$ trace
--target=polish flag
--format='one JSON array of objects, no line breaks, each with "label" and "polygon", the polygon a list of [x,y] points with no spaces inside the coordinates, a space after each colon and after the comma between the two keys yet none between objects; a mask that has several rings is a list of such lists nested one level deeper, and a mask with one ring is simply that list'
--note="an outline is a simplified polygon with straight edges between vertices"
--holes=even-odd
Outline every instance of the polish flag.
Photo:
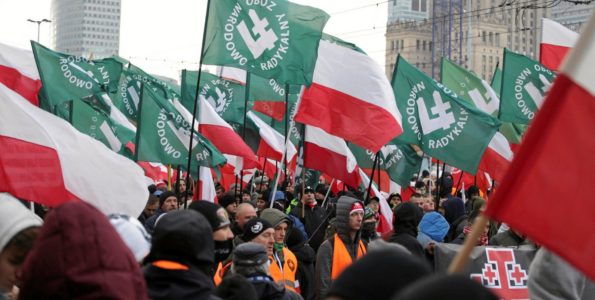
[{"label": "polish flag", "polygon": [[[391,209],[389,204],[384,196],[380,192],[374,184],[372,184],[370,194],[371,195],[378,197],[380,206],[379,213],[380,211],[379,221],[377,231],[381,234],[387,233],[393,229],[392,223],[393,219],[393,213]],[[369,186],[370,180],[366,173],[360,169],[359,172],[362,182],[367,188]]]},{"label": "polish flag", "polygon": [[[591,16],[581,36],[569,54],[526,135],[499,189],[488,203],[486,215],[496,220],[504,222],[514,229],[527,235],[527,237],[567,260],[571,264],[595,281],[595,261],[592,256],[595,251],[595,235],[592,230],[595,226],[593,193],[590,188],[593,182],[592,171],[595,167],[593,156],[595,149],[595,85],[592,80],[595,76],[595,17]],[[564,214],[571,217],[565,219],[563,224],[559,222],[560,210],[555,208],[560,206],[560,199],[564,199]],[[565,170],[562,175],[555,170]]]},{"label": "polish flag", "polygon": [[199,132],[209,140],[210,140],[221,153],[232,155],[242,158],[241,168],[253,168],[258,166],[258,160],[255,153],[252,150],[233,129],[229,124],[220,117],[212,106],[208,103],[202,95],[200,98]]},{"label": "polish flag", "polygon": [[152,179],[155,184],[159,182],[167,181],[169,178],[168,172],[168,168],[164,165],[160,163],[148,162],[139,161],[138,164],[143,170],[146,176]]},{"label": "polish flag", "polygon": [[213,175],[210,168],[201,166],[200,169],[199,186],[194,190],[198,191],[197,198],[195,199],[208,201],[210,202],[217,203],[216,195],[216,191],[213,179]]},{"label": "polish flag", "polygon": [[278,121],[282,121],[285,114],[286,105],[285,102],[273,101],[259,100],[254,102],[252,110],[259,112],[272,118]]},{"label": "polish flag", "polygon": [[499,181],[503,179],[509,165],[513,158],[513,153],[509,143],[506,139],[500,132],[496,132],[485,151],[479,165],[478,169],[487,172],[494,179]]},{"label": "polish flag", "polygon": [[358,51],[323,40],[319,44],[318,56],[313,78],[313,84],[304,91],[296,116],[295,121],[321,128],[328,133],[354,143],[367,149],[377,152],[387,143],[402,132],[401,121],[402,117],[397,107],[392,87],[383,70],[378,64],[365,54]]},{"label": "polish flag", "polygon": [[34,57],[32,51],[17,48],[0,43],[0,83],[19,94],[33,104],[39,106],[38,94],[42,86]]},{"label": "polish flag", "polygon": [[346,184],[354,188],[360,187],[361,179],[359,173],[359,168],[356,160],[354,156],[343,139],[329,134],[319,128],[307,125],[305,130],[304,153],[304,165],[306,168],[315,169],[327,174],[334,178],[342,181]]},{"label": "polish flag", "polygon": [[135,163],[129,159],[117,154],[98,141],[78,131],[65,121],[31,104],[18,94],[4,85],[0,83],[0,167],[0,191],[10,193],[16,197],[53,207],[68,201],[84,201],[93,205],[105,214],[116,213],[123,213],[133,216],[138,216],[145,206],[148,196],[148,191],[143,170]]},{"label": "polish flag", "polygon": [[542,18],[542,40],[540,46],[540,63],[552,70],[557,71],[562,61],[568,52],[575,44],[579,36],[579,34],[552,20],[546,18]]},{"label": "polish flag", "polygon": [[[248,111],[246,116],[254,125],[258,130],[260,136],[260,140],[258,148],[257,155],[263,157],[267,157],[279,161],[281,161],[283,153],[285,150],[285,137],[261,119],[251,111]],[[291,142],[287,142],[288,146],[286,159],[288,162],[292,160],[297,153],[296,147]]]}]

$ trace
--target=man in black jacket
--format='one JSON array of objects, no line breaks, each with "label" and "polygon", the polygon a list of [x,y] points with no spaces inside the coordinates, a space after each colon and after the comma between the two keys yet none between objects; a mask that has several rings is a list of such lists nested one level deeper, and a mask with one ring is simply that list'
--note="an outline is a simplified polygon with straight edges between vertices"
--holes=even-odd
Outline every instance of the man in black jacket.
[{"label": "man in black jacket", "polygon": [[314,196],[314,190],[309,186],[305,188],[304,196],[302,195],[300,203],[292,209],[291,214],[297,217],[304,225],[306,232],[310,238],[309,244],[316,252],[324,240],[325,229],[327,224],[326,211],[318,205]]}]

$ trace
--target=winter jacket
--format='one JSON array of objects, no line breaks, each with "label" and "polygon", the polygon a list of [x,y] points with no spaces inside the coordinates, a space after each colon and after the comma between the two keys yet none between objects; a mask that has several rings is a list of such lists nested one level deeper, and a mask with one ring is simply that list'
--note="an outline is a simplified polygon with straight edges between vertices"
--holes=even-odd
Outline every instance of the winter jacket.
[{"label": "winter jacket", "polygon": [[298,294],[289,291],[282,286],[275,283],[273,279],[269,276],[262,274],[256,274],[249,276],[244,277],[250,282],[251,282],[258,296],[258,299],[265,300],[283,300],[302,299]]},{"label": "winter jacket", "polygon": [[[336,228],[336,233],[344,244],[353,261],[356,261],[360,239],[360,232],[357,233],[354,240],[351,239],[350,234],[351,230],[349,226],[349,214],[352,204],[358,201],[357,199],[343,195],[338,201],[337,206],[335,226]],[[315,274],[316,278],[316,283],[317,299],[322,299],[330,287],[332,280],[331,280],[334,246],[333,237],[332,237],[323,242],[317,252],[316,261],[316,270]]]},{"label": "winter jacket", "polygon": [[193,210],[171,211],[161,218],[154,230],[151,251],[145,260],[148,265],[143,269],[150,298],[154,300],[163,299],[210,299],[214,289],[211,271],[214,260],[214,243],[210,224],[203,215]]},{"label": "winter jacket", "polygon": [[[310,239],[309,244],[316,252],[324,240],[325,229],[328,222],[326,212],[322,207],[316,205],[311,208],[306,205],[304,212],[304,216],[302,216],[302,211],[303,203],[300,202],[291,212],[291,214],[297,217],[304,225],[307,235]],[[317,228],[319,228],[317,232]]]},{"label": "winter jacket", "polygon": [[519,236],[510,229],[504,232],[500,233],[499,233],[492,237],[489,241],[489,245],[499,246],[512,247],[518,247],[523,244],[525,244],[525,238]]},{"label": "winter jacket", "polygon": [[154,230],[155,224],[157,220],[159,217],[160,216],[165,213],[161,208],[158,208],[154,215],[150,217],[147,219],[146,220],[144,224],[146,229],[148,233],[152,234]]},{"label": "winter jacket", "polygon": [[84,202],[68,202],[52,210],[47,216],[36,241],[23,266],[19,299],[147,299],[147,292],[140,268],[133,255],[105,216],[94,207]]},{"label": "winter jacket", "polygon": [[296,278],[299,282],[299,287],[302,297],[307,300],[315,299],[315,268],[316,254],[312,248],[305,244],[305,239],[301,236],[300,232],[294,230],[289,235],[287,242],[288,247],[295,255],[298,261],[298,266],[296,274]]},{"label": "winter jacket", "polygon": [[402,245],[406,248],[413,254],[421,258],[425,258],[425,253],[421,245],[417,239],[417,228],[423,216],[423,212],[414,204],[410,202],[405,202],[396,207],[393,219],[393,223],[394,233],[389,240],[389,242],[397,243]]}]

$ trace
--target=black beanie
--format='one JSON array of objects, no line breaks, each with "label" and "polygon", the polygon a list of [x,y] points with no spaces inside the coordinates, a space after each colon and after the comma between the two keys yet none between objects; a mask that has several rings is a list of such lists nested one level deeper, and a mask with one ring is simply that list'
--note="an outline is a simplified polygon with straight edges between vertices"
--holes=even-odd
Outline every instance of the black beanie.
[{"label": "black beanie", "polygon": [[398,251],[392,250],[380,250],[368,254],[345,269],[337,279],[333,282],[329,291],[326,297],[335,296],[345,300],[360,299],[373,299],[377,300],[390,299],[392,295],[404,288],[406,286],[423,277],[430,275],[432,271],[427,263],[418,257]]},{"label": "black beanie", "polygon": [[177,198],[174,192],[170,191],[166,191],[162,193],[161,193],[159,197],[159,208],[161,208],[161,207],[164,203],[167,198],[172,196]]},{"label": "black beanie", "polygon": [[223,299],[230,300],[258,300],[259,298],[254,287],[251,282],[250,282],[241,275],[234,274],[225,277],[217,287],[215,291],[215,295]]},{"label": "black beanie", "polygon": [[222,206],[221,207],[225,208],[229,205],[233,203],[235,200],[234,194],[226,193],[220,198],[222,199],[218,199],[218,203]]},{"label": "black beanie", "polygon": [[241,238],[245,242],[249,242],[259,235],[267,229],[269,228],[273,228],[273,226],[267,221],[263,219],[256,217],[258,218],[253,218],[248,221],[244,226],[244,232]]},{"label": "black beanie", "polygon": [[495,300],[500,299],[488,289],[479,283],[471,279],[467,276],[461,275],[436,275],[418,281],[404,289],[395,295],[392,299],[397,300],[410,300],[433,299],[442,299],[447,300],[451,299],[470,300]]},{"label": "black beanie", "polygon": [[212,227],[212,231],[214,232],[226,226],[230,225],[230,221],[228,216],[224,209],[220,206],[211,202],[200,200],[192,203],[189,207],[189,209],[194,210],[202,214],[207,220]]}]

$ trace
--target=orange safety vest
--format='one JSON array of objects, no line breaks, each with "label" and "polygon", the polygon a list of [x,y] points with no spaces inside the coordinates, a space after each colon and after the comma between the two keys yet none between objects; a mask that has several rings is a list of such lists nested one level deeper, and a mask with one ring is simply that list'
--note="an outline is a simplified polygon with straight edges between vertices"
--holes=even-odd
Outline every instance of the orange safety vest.
[{"label": "orange safety vest", "polygon": [[[348,267],[352,263],[352,259],[344,244],[336,233],[334,236],[334,247],[332,261],[332,268],[331,279],[334,280],[341,274],[344,269]],[[359,259],[366,254],[366,249],[362,241],[360,239],[357,254],[357,259]]]},{"label": "orange safety vest", "polygon": [[232,263],[230,262],[223,266],[221,262],[218,265],[217,269],[213,278],[216,287],[217,286],[221,283],[222,279],[223,281],[223,276],[224,276],[228,268],[230,268]]},{"label": "orange safety vest", "polygon": [[272,261],[269,268],[270,275],[274,280],[277,284],[284,285],[288,289],[292,291],[296,292],[296,281],[295,276],[297,269],[298,263],[296,258],[294,254],[288,249],[285,246],[282,251],[283,251],[284,262],[282,268],[279,267],[278,262],[274,257],[269,257]]}]

